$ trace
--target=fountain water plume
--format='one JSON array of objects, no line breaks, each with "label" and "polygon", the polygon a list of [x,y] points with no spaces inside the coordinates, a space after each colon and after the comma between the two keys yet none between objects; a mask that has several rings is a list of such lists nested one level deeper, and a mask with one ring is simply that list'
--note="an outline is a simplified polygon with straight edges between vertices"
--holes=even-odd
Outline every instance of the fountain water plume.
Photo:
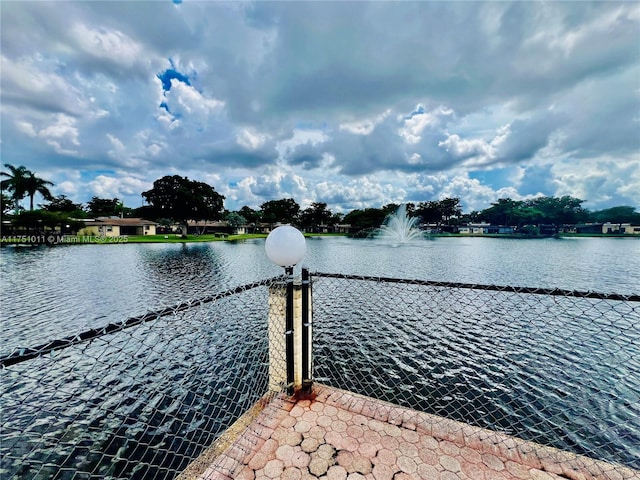
[{"label": "fountain water plume", "polygon": [[417,227],[418,217],[409,217],[406,212],[406,205],[402,204],[395,213],[391,214],[385,219],[384,224],[376,231],[376,237],[394,244],[402,244],[417,240],[424,238],[424,232]]}]

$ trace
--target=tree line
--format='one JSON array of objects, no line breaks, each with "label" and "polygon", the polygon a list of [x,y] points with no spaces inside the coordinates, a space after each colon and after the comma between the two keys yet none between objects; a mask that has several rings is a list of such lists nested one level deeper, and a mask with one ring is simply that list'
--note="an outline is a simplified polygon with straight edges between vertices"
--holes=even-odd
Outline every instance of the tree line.
[{"label": "tree line", "polygon": [[[388,215],[396,211],[400,204],[391,203],[378,208],[355,209],[346,214],[332,212],[324,202],[314,202],[305,210],[292,198],[265,201],[257,210],[245,205],[237,211],[229,211],[224,208],[225,197],[208,184],[176,175],[163,177],[156,180],[150,190],[141,193],[147,204],[137,208],[128,208],[117,198],[100,198],[95,196],[85,204],[74,203],[64,195],[53,196],[49,189],[54,183],[38,177],[23,166],[15,167],[5,163],[6,171],[2,171],[2,216],[13,210],[15,225],[45,225],[75,222],[77,219],[114,216],[140,217],[158,222],[162,225],[185,224],[190,220],[218,221],[225,220],[232,228],[243,225],[292,223],[308,231],[318,231],[321,226],[350,225],[352,230],[365,230],[379,227]],[[460,198],[455,197],[405,204],[408,215],[420,218],[423,223],[438,227],[483,222],[499,225],[517,226],[546,224],[559,225],[593,222],[631,223],[640,225],[640,214],[631,206],[619,206],[592,212],[581,205],[586,201],[570,196],[555,197],[549,196],[526,200],[500,199],[484,210],[464,213]],[[38,210],[34,210],[34,195],[40,193],[45,201]],[[29,211],[25,210],[19,202],[29,197]]]}]

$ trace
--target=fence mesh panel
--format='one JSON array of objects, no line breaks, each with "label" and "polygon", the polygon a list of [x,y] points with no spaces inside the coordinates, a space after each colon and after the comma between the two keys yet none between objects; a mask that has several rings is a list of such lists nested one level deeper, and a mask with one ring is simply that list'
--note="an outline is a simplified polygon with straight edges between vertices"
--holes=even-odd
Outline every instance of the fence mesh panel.
[{"label": "fence mesh panel", "polygon": [[[2,416],[0,477],[24,479],[99,479],[173,479],[230,425],[267,393],[269,386],[268,289],[278,279],[272,279],[128,320],[34,349],[18,351],[2,359],[0,402]],[[285,352],[271,352],[271,362],[284,362]]]},{"label": "fence mesh panel", "polygon": [[[640,297],[488,286],[454,284],[313,273],[314,331],[314,376],[316,381],[407,407],[609,462],[640,469]],[[506,441],[504,434],[495,441]]]},{"label": "fence mesh panel", "polygon": [[[315,381],[463,423],[449,422],[446,428],[459,428],[455,435],[479,435],[464,429],[466,423],[498,432],[490,440],[508,449],[513,443],[504,433],[538,443],[536,458],[553,458],[544,445],[607,461],[576,465],[575,471],[556,470],[576,479],[586,470],[596,478],[628,478],[628,471],[617,465],[640,469],[640,297],[377,278],[315,273],[313,279],[314,377]],[[244,415],[287,389],[284,337],[285,324],[284,277],[278,277],[188,302],[30,349],[17,350],[1,359],[0,408],[0,477],[24,479],[172,479],[210,455],[225,430]],[[417,413],[414,420],[402,418],[403,425],[427,417]],[[532,452],[517,450],[518,457]]]}]

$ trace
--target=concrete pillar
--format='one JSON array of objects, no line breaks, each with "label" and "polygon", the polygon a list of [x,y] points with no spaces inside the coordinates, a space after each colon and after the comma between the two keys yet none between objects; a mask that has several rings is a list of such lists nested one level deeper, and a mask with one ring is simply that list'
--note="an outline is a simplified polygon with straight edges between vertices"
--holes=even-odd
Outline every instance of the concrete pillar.
[{"label": "concrete pillar", "polygon": [[[268,325],[269,347],[269,389],[273,391],[281,391],[287,389],[286,328],[286,287],[284,283],[274,285],[269,288],[269,312]],[[294,353],[294,390],[301,388],[303,383],[302,372],[302,364],[303,360],[302,351],[302,302],[302,287],[299,281],[295,281],[293,292],[293,323]],[[308,371],[311,372],[312,361],[311,348],[311,326],[309,327],[308,349],[310,353],[307,361]],[[308,301],[309,311],[312,303]]]}]

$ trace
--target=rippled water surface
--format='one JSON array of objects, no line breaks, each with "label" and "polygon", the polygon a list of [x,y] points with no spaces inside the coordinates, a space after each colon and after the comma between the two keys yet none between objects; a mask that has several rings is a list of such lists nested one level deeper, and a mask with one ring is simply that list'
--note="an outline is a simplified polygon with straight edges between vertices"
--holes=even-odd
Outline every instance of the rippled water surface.
[{"label": "rippled water surface", "polygon": [[[504,430],[525,428],[555,432],[560,446],[588,452],[604,441],[618,443],[625,453],[611,456],[638,467],[640,432],[640,320],[637,309],[622,314],[623,321],[608,325],[606,304],[573,305],[557,314],[510,298],[508,305],[496,305],[490,297],[474,293],[445,305],[437,316],[427,302],[425,311],[403,313],[396,305],[411,304],[411,289],[377,295],[371,314],[386,313],[390,322],[371,324],[365,308],[353,308],[353,300],[328,293],[316,311],[332,318],[318,319],[317,356],[328,361],[340,351],[347,360],[318,373],[344,388],[344,380],[368,373],[372,388],[383,398],[396,388],[391,398],[440,414],[458,404],[470,414],[479,413],[475,423]],[[282,269],[269,263],[264,252],[264,240],[179,244],[78,245],[50,248],[1,248],[1,314],[0,353],[6,355],[18,347],[31,347],[187,300],[280,274]],[[311,271],[469,283],[552,288],[625,294],[640,293],[640,239],[591,238],[530,240],[468,238],[438,238],[395,247],[372,240],[320,237],[307,239],[307,254],[304,261]],[[621,428],[604,424],[578,428],[587,439],[563,425],[580,425],[581,417],[612,418]],[[158,371],[139,372],[147,385]],[[184,315],[185,327],[194,321],[186,311]],[[437,320],[453,312],[451,321],[442,323]],[[364,292],[358,305],[366,304],[369,293]],[[224,343],[212,329],[212,341]],[[209,360],[206,372],[219,368]],[[492,408],[494,413],[483,417],[484,408]],[[169,339],[179,349],[181,340]],[[113,389],[130,388],[116,383]],[[557,302],[549,296],[550,308]]]},{"label": "rippled water surface", "polygon": [[[271,264],[264,253],[264,240],[183,244],[146,244],[84,245],[50,248],[4,248],[0,250],[2,325],[0,352],[6,353],[17,346],[29,346],[90,328],[94,328],[184,300],[279,274],[281,269]],[[305,263],[312,271],[425,279],[429,280],[532,287],[547,287],[620,293],[637,293],[640,289],[640,240],[593,238],[528,240],[465,238],[443,238],[396,247],[371,240],[319,237],[308,239]]]}]

